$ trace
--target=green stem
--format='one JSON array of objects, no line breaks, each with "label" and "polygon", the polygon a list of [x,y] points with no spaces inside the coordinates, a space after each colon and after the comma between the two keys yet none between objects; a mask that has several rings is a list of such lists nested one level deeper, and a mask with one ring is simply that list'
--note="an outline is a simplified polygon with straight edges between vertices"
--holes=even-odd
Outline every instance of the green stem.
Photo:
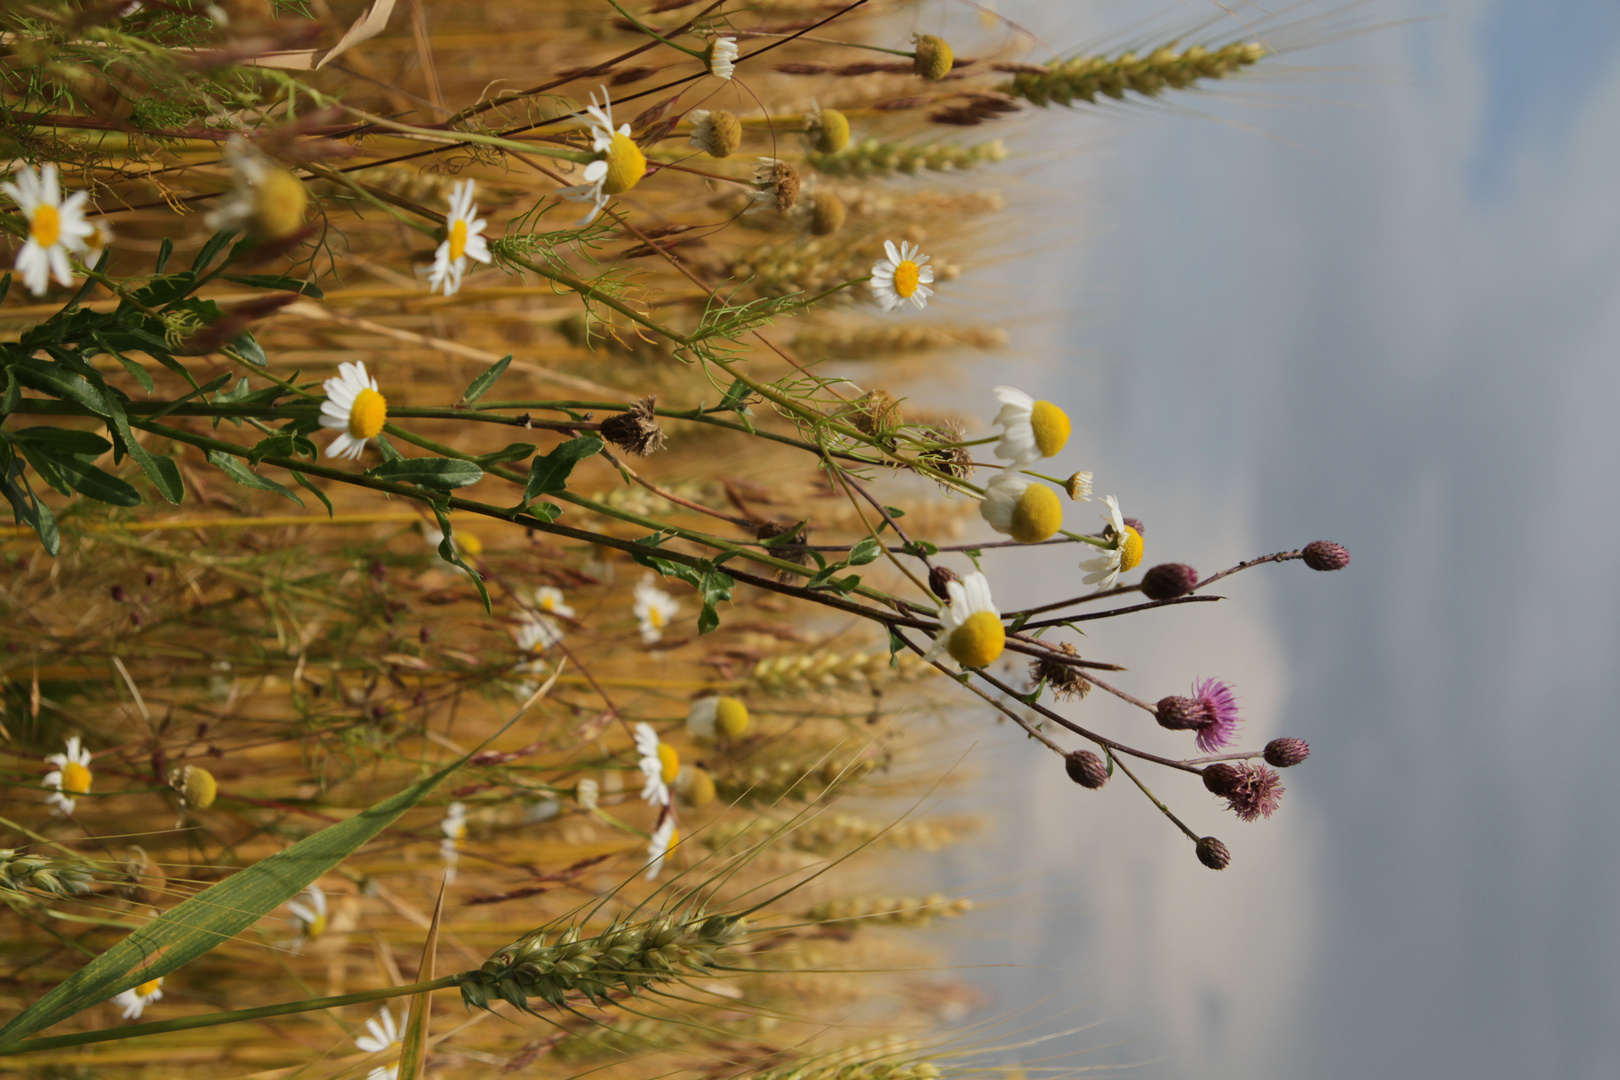
[{"label": "green stem", "polygon": [[610,5],[637,29],[665,45],[701,60],[707,62],[707,54],[677,44],[663,37],[656,32],[639,21],[614,0],[609,0]]}]

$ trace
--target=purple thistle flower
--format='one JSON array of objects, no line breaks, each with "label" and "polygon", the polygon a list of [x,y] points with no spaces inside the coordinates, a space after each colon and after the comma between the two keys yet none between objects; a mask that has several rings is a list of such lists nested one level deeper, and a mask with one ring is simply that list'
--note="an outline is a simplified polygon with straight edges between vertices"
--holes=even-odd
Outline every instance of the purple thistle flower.
[{"label": "purple thistle flower", "polygon": [[1201,751],[1209,754],[1232,743],[1240,718],[1236,699],[1231,687],[1215,679],[1209,679],[1195,683],[1192,694],[1210,720],[1198,728],[1197,744]]},{"label": "purple thistle flower", "polygon": [[1280,775],[1272,769],[1243,762],[1235,767],[1238,777],[1227,797],[1227,808],[1235,812],[1244,822],[1251,822],[1260,817],[1269,818],[1278,808],[1281,796],[1285,790],[1280,784]]}]

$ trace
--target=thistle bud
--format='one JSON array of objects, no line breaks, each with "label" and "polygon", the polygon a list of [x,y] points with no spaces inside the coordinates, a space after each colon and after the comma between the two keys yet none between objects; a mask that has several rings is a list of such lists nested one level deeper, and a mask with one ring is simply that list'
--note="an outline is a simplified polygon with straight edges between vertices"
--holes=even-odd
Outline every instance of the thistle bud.
[{"label": "thistle bud", "polygon": [[954,54],[950,45],[941,38],[933,35],[919,35],[914,38],[916,48],[914,54],[914,74],[929,80],[936,81],[943,79],[954,67]]},{"label": "thistle bud", "polygon": [[938,597],[943,600],[949,600],[949,595],[947,587],[948,583],[960,581],[960,576],[948,567],[942,566],[935,566],[930,570],[929,579],[929,589]]},{"label": "thistle bud", "polygon": [[1212,724],[1215,719],[1213,711],[1207,703],[1200,699],[1177,696],[1167,696],[1157,703],[1155,709],[1156,719],[1161,726],[1173,730],[1197,730]]},{"label": "thistle bud", "polygon": [[1277,768],[1290,767],[1304,762],[1309,755],[1309,747],[1305,740],[1285,737],[1272,740],[1264,748],[1264,758],[1267,763]]},{"label": "thistle bud", "polygon": [[1123,524],[1128,528],[1135,531],[1140,537],[1145,537],[1145,526],[1141,520],[1133,517],[1123,517]]},{"label": "thistle bud", "polygon": [[1228,849],[1223,843],[1213,836],[1207,836],[1197,840],[1196,851],[1200,863],[1213,870],[1224,870],[1230,863],[1230,853]]},{"label": "thistle bud", "polygon": [[1302,550],[1301,556],[1306,565],[1314,570],[1326,572],[1342,569],[1349,565],[1350,555],[1346,548],[1334,542],[1319,540],[1306,545]]},{"label": "thistle bud", "polygon": [[1065,755],[1065,767],[1069,778],[1082,787],[1093,790],[1101,788],[1109,779],[1106,765],[1095,753],[1085,750],[1077,750]]},{"label": "thistle bud", "polygon": [[1168,563],[1154,566],[1144,574],[1140,587],[1141,592],[1150,600],[1161,601],[1177,598],[1190,592],[1199,580],[1197,573],[1193,568],[1184,564]]},{"label": "thistle bud", "polygon": [[1243,782],[1243,775],[1236,767],[1222,762],[1206,767],[1201,774],[1205,788],[1217,796],[1230,797],[1238,791]]},{"label": "thistle bud", "polygon": [[817,193],[811,201],[811,231],[814,235],[823,236],[835,233],[844,225],[847,215],[844,203],[831,193]]}]

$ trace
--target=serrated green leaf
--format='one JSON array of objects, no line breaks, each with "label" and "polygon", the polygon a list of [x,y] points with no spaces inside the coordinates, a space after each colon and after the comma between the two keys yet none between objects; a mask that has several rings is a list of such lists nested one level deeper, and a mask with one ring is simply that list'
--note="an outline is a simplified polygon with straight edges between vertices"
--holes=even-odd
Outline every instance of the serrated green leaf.
[{"label": "serrated green leaf", "polygon": [[524,505],[536,498],[565,491],[572,470],[580,462],[602,450],[603,442],[598,436],[587,435],[565,441],[548,454],[536,457],[532,463],[524,494]]},{"label": "serrated green leaf", "polygon": [[437,490],[450,490],[477,483],[484,475],[483,471],[475,462],[435,457],[420,457],[385,462],[367,471],[366,475],[375,479],[404,483],[411,483]]},{"label": "serrated green leaf", "polygon": [[510,364],[512,360],[512,354],[508,354],[473,379],[462,396],[462,400],[469,404],[474,403],[488,392]]},{"label": "serrated green leaf", "polygon": [[275,291],[290,291],[316,299],[324,299],[324,292],[314,283],[284,275],[226,274],[221,276],[224,280],[251,287]]},{"label": "serrated green leaf", "polygon": [[274,492],[302,507],[304,503],[293,491],[278,483],[253,472],[235,456],[222,451],[210,450],[206,454],[207,460],[229,476],[235,482],[251,489]]}]

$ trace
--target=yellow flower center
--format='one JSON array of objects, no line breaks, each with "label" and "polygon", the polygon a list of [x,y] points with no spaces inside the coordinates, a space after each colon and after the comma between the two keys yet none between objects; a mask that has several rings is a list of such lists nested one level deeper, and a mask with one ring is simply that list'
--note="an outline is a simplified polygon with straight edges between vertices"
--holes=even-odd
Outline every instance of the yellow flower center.
[{"label": "yellow flower center", "polygon": [[449,258],[452,262],[463,258],[465,254],[468,231],[468,224],[465,219],[459,218],[451,222],[448,233]]},{"label": "yellow flower center", "polygon": [[40,246],[48,248],[57,244],[60,238],[61,224],[59,211],[56,206],[42,203],[35,208],[31,220],[31,236]]},{"label": "yellow flower center", "polygon": [[1019,542],[1034,543],[1046,540],[1056,533],[1062,522],[1062,509],[1060,500],[1054,491],[1044,485],[1032,484],[1020,497],[1014,507],[1010,525],[1010,536]]},{"label": "yellow flower center", "polygon": [[274,241],[284,240],[292,236],[302,227],[308,199],[308,193],[297,177],[284,169],[272,168],[261,178],[254,206],[254,227],[259,239]]},{"label": "yellow flower center", "polygon": [[[484,551],[484,545],[480,538],[475,534],[459,531],[456,535],[456,542],[465,554],[476,557]],[[546,608],[550,610],[549,603]]]},{"label": "yellow flower center", "polygon": [[312,941],[316,940],[323,935],[327,927],[328,919],[325,913],[316,914],[313,921],[304,924],[304,937]]},{"label": "yellow flower center", "polygon": [[348,425],[348,434],[355,439],[366,439],[373,438],[381,432],[386,418],[386,399],[378,392],[367,387],[358,393],[351,408]]},{"label": "yellow flower center", "polygon": [[894,273],[894,290],[897,295],[903,298],[909,298],[916,292],[920,282],[920,270],[917,264],[910,260],[903,260],[896,267]]},{"label": "yellow flower center", "polygon": [[673,782],[679,770],[679,759],[678,754],[672,746],[661,742],[657,749],[657,755],[661,764],[661,778],[666,785]]},{"label": "yellow flower center", "polygon": [[1032,408],[1031,424],[1037,448],[1043,457],[1052,457],[1059,453],[1067,443],[1071,430],[1070,420],[1061,409],[1048,401],[1037,401]]},{"label": "yellow flower center", "polygon": [[646,173],[646,159],[640,148],[627,136],[615,132],[606,155],[608,170],[602,184],[603,193],[612,195],[621,194],[635,187]]},{"label": "yellow flower center", "polygon": [[670,837],[668,841],[667,850],[672,850],[680,841],[680,835],[678,829],[671,829]]},{"label": "yellow flower center", "polygon": [[1124,541],[1120,546],[1120,558],[1121,572],[1127,572],[1138,566],[1141,562],[1144,554],[1145,544],[1143,539],[1136,529],[1127,525],[1125,529],[1125,536]]},{"label": "yellow flower center", "polygon": [[656,606],[649,607],[647,618],[649,625],[656,629],[662,629],[667,625],[665,613],[660,607]]},{"label": "yellow flower center", "polygon": [[210,772],[198,766],[188,766],[183,775],[183,793],[186,803],[197,809],[208,809],[213,803],[217,795],[217,782]]},{"label": "yellow flower center", "polygon": [[715,718],[716,726],[726,737],[734,739],[740,737],[747,729],[749,722],[749,712],[746,705],[736,698],[722,696],[717,700]]},{"label": "yellow flower center", "polygon": [[1003,625],[993,612],[981,611],[973,614],[961,625],[953,631],[947,643],[947,651],[957,662],[968,668],[982,668],[993,662],[1002,654],[1005,644],[1005,631]]},{"label": "yellow flower center", "polygon": [[90,770],[85,766],[73,761],[69,761],[61,768],[61,791],[72,794],[79,795],[89,792],[92,778]]},{"label": "yellow flower center", "polygon": [[163,980],[159,977],[143,983],[136,987],[135,993],[138,997],[145,998],[149,998],[159,991]]},{"label": "yellow flower center", "polygon": [[823,153],[831,154],[840,152],[848,145],[851,133],[849,121],[844,114],[836,110],[828,109],[820,111],[820,126],[817,149]]},{"label": "yellow flower center", "polygon": [[695,768],[690,772],[685,794],[687,802],[694,806],[703,806],[713,801],[716,796],[716,786],[712,777],[705,769]]}]

